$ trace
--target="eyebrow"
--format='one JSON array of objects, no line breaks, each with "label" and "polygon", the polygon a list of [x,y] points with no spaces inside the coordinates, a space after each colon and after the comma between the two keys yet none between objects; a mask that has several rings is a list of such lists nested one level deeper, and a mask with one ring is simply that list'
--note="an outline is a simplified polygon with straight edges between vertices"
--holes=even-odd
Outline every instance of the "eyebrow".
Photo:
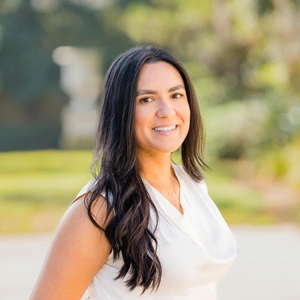
[{"label": "eyebrow", "polygon": [[[138,96],[146,94],[157,94],[157,91],[145,89],[141,89],[143,90],[138,90],[136,94],[136,96]],[[185,89],[183,85],[182,84],[178,84],[180,85],[177,85],[173,87],[171,87],[168,91],[168,92],[172,92],[177,90],[180,89]]]},{"label": "eyebrow", "polygon": [[171,87],[168,91],[168,92],[172,92],[177,90],[180,89],[185,89],[183,85],[182,84],[178,84],[180,85],[177,85],[173,87]]}]

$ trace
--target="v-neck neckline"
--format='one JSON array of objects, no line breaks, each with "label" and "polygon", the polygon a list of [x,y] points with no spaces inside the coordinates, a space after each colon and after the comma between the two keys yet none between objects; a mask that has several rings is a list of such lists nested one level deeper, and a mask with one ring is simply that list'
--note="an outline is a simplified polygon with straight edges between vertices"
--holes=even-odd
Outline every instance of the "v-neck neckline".
[{"label": "v-neck neckline", "polygon": [[[152,194],[156,201],[155,201],[158,205],[161,212],[169,222],[173,223],[180,232],[195,245],[198,247],[202,248],[204,251],[208,253],[207,249],[204,246],[201,242],[194,238],[195,237],[182,228],[181,222],[187,222],[186,217],[188,213],[183,206],[184,212],[184,214],[181,214],[167,199],[150,184],[145,180],[143,179],[150,189],[151,194]],[[183,190],[181,187],[180,194],[180,199],[182,199],[182,196]],[[178,174],[174,167],[174,170],[178,179],[179,180],[180,180]],[[182,182],[181,180],[180,185]]]},{"label": "v-neck neckline", "polygon": [[191,222],[190,216],[191,211],[187,209],[187,205],[185,205],[184,199],[185,195],[183,190],[187,189],[187,186],[184,187],[185,183],[184,178],[180,176],[182,176],[178,167],[173,165],[176,175],[181,185],[180,198],[183,203],[183,208],[186,208],[183,215],[162,195],[146,181],[145,182],[149,188],[149,192],[151,197],[155,202],[158,206],[158,209],[166,221],[172,223],[184,236],[196,246],[202,249],[211,259],[215,261],[220,261],[212,255],[208,250],[204,241],[200,240],[193,234],[189,231],[186,226],[188,222],[190,227],[194,225]]},{"label": "v-neck neckline", "polygon": [[182,192],[182,183],[176,169],[176,165],[172,164],[172,167],[174,171],[174,173],[178,181],[179,185],[179,201],[181,208],[182,206],[183,213],[180,212],[165,196],[154,187],[145,179],[142,180],[153,190],[154,194],[156,194],[156,200],[157,198],[159,204],[164,211],[173,219],[179,219],[184,218],[185,214],[185,208],[182,202],[183,197]]}]

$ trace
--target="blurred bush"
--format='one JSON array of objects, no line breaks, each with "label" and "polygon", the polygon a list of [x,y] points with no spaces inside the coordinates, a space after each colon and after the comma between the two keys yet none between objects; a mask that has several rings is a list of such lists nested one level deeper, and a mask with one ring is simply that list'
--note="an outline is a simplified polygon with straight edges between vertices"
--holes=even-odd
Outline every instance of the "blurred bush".
[{"label": "blurred bush", "polygon": [[[62,128],[61,111],[70,101],[63,92],[59,81],[60,69],[52,60],[53,51],[62,45],[96,50],[99,55],[101,78],[114,58],[126,49],[140,43],[153,43],[168,49],[182,60],[194,82],[207,130],[207,157],[216,170],[216,182],[221,188],[211,187],[212,194],[231,220],[252,220],[257,214],[263,221],[266,207],[272,208],[276,216],[285,211],[286,219],[300,220],[299,148],[300,130],[300,0],[210,0],[206,1],[158,0],[90,0],[86,1],[72,0],[1,0],[0,5],[0,151],[58,148]],[[40,200],[56,203],[70,197],[71,191],[63,181],[65,177],[72,187],[79,185],[81,175],[75,170],[67,174],[56,170],[57,175],[50,177],[40,170],[29,180],[27,176],[19,177],[17,167],[16,171],[1,176],[0,186],[3,191],[3,208],[8,209],[21,198],[26,202],[18,203],[20,210],[14,210],[18,214]],[[28,160],[27,168],[36,163],[28,156],[21,159],[13,156],[4,157],[0,163],[6,165],[6,160],[16,160],[21,166],[24,160]],[[37,162],[44,166],[45,159],[34,153]],[[55,165],[56,158],[49,155],[47,159]],[[37,185],[37,193],[33,195],[29,192]],[[67,165],[57,159],[67,169],[70,162],[66,158]],[[63,189],[70,194],[63,195]],[[61,192],[55,193],[57,187]]]},{"label": "blurred bush", "polygon": [[225,1],[215,0],[205,1],[155,0],[105,1],[45,0],[41,1],[29,0],[3,0],[0,4],[0,127],[0,151],[38,148],[57,147],[60,133],[60,111],[67,101],[59,86],[59,68],[52,60],[53,51],[59,46],[90,47],[99,50],[103,69],[98,71],[104,73],[114,57],[125,49],[137,43],[153,43],[169,49],[183,61],[195,83],[203,110],[207,112],[208,136],[211,136],[212,148],[216,149],[215,154],[221,157],[241,157],[249,154],[252,146],[263,147],[267,144],[287,144],[299,129],[300,65],[300,20],[299,0],[241,0]]},{"label": "blurred bush", "polygon": [[0,145],[0,151],[54,148],[58,148],[61,131],[61,110],[68,101],[59,84],[59,68],[52,59],[53,50],[62,45],[70,45],[80,47],[87,47],[94,46],[100,48],[104,66],[108,65],[112,58],[125,48],[132,45],[127,37],[112,26],[105,23],[102,17],[102,10],[87,7],[78,1],[67,1],[45,0],[41,1],[27,0],[2,0],[0,4]]}]

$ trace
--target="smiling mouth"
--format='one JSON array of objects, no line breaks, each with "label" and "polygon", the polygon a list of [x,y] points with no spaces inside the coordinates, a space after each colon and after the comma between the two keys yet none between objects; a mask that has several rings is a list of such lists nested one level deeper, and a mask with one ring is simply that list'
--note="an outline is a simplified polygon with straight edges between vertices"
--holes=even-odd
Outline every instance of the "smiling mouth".
[{"label": "smiling mouth", "polygon": [[153,127],[154,131],[161,132],[165,132],[172,131],[176,129],[177,125],[172,125],[174,126],[162,127],[158,127],[154,128]]}]

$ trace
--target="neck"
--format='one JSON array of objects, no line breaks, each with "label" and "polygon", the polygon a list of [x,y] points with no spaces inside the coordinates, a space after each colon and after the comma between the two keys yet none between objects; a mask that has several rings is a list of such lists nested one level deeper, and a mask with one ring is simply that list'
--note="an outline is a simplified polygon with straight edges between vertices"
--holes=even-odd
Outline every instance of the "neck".
[{"label": "neck", "polygon": [[147,154],[143,153],[143,154],[138,155],[139,167],[141,176],[147,180],[151,181],[153,183],[159,181],[160,183],[168,185],[173,184],[175,175],[171,167],[171,153],[164,153],[160,155],[155,155]]},{"label": "neck", "polygon": [[175,173],[171,165],[171,155],[170,153],[158,155],[150,155],[146,153],[138,154],[138,159],[140,171],[140,175],[166,198],[181,214],[185,214],[180,202],[180,185]]}]

